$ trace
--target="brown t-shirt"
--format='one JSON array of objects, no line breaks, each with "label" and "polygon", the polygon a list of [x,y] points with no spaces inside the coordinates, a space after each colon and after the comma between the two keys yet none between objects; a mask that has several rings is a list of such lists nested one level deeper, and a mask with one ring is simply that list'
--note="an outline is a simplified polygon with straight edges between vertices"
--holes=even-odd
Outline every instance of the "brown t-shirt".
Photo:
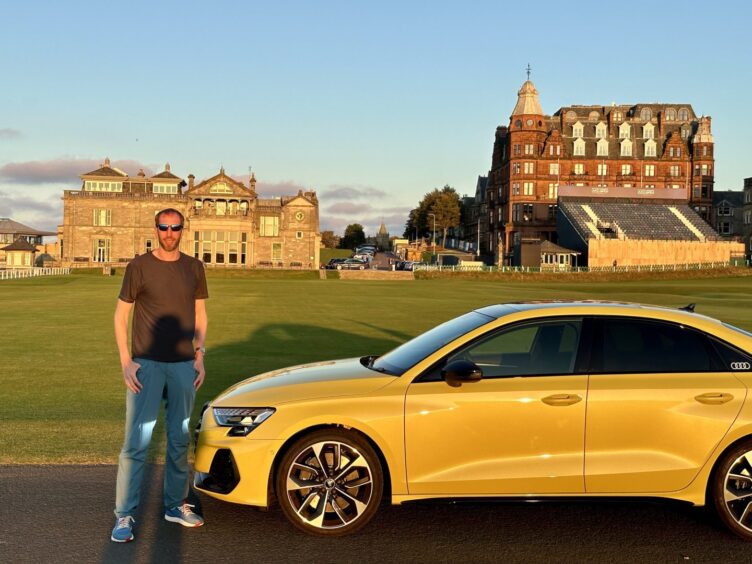
[{"label": "brown t-shirt", "polygon": [[182,253],[177,261],[164,261],[156,258],[151,252],[137,257],[127,265],[119,299],[129,303],[135,302],[132,329],[132,356],[165,362],[178,362],[193,359],[195,355],[193,345],[195,326],[195,300],[209,298],[203,264],[198,260]]}]

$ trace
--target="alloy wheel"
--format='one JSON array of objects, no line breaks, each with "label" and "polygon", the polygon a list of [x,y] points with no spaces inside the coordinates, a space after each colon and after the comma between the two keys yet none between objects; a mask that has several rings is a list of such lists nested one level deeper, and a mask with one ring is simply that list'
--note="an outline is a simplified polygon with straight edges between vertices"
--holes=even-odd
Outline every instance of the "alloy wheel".
[{"label": "alloy wheel", "polygon": [[723,494],[725,506],[729,516],[741,527],[752,534],[752,451],[747,451],[736,458],[731,464],[725,476]]}]

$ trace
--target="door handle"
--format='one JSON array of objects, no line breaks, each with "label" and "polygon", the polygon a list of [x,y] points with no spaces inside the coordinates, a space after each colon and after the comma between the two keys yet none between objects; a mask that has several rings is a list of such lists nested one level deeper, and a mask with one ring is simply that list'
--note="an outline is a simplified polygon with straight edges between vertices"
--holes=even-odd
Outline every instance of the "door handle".
[{"label": "door handle", "polygon": [[579,395],[571,394],[555,394],[542,398],[541,402],[542,401],[548,405],[555,406],[566,406],[575,404],[581,401],[582,399]]},{"label": "door handle", "polygon": [[696,396],[694,399],[700,403],[711,405],[717,405],[724,404],[732,400],[734,396],[732,394],[724,393],[707,393]]}]

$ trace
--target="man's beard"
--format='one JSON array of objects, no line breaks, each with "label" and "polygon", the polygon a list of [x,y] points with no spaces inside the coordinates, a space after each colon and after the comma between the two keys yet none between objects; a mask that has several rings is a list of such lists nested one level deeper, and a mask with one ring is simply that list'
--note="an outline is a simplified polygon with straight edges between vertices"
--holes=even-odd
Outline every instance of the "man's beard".
[{"label": "man's beard", "polygon": [[159,244],[162,250],[166,252],[171,252],[178,248],[180,241],[180,237],[177,237],[170,240],[159,238]]}]

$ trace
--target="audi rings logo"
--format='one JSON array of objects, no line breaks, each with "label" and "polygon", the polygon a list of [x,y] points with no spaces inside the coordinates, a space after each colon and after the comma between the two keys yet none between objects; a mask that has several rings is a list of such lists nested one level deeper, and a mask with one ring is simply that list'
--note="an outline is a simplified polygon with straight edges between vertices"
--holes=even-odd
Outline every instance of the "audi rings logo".
[{"label": "audi rings logo", "polygon": [[731,365],[731,369],[734,370],[750,370],[751,366],[752,365],[748,362],[732,362]]}]

